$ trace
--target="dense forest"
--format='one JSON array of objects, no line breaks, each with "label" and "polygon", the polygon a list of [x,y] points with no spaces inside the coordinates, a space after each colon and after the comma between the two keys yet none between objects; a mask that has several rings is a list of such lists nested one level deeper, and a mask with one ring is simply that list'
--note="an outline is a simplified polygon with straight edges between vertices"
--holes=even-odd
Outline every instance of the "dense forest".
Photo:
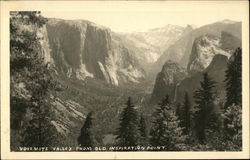
[{"label": "dense forest", "polygon": [[[20,147],[48,147],[48,151],[53,151],[55,147],[73,147],[73,149],[68,151],[99,151],[100,146],[105,151],[242,151],[242,51],[240,47],[236,49],[228,62],[224,80],[226,93],[226,99],[221,99],[215,90],[217,83],[210,76],[207,72],[203,73],[199,88],[191,95],[185,92],[182,103],[177,103],[171,102],[168,94],[156,105],[152,105],[147,111],[135,104],[144,94],[134,93],[132,89],[128,90],[121,101],[125,105],[119,106],[119,112],[107,113],[98,113],[103,112],[101,108],[107,106],[114,110],[118,110],[117,103],[113,103],[109,105],[102,103],[105,101],[112,101],[108,95],[104,95],[107,91],[100,93],[101,89],[107,87],[105,83],[98,89],[99,94],[103,94],[103,101],[97,98],[89,99],[88,103],[99,105],[96,110],[90,107],[85,111],[87,116],[81,119],[80,124],[75,126],[77,133],[69,133],[67,137],[59,132],[53,122],[58,117],[58,113],[53,103],[59,98],[64,97],[66,92],[76,99],[77,95],[82,99],[87,98],[90,96],[78,89],[71,90],[66,87],[72,85],[66,83],[55,73],[55,69],[49,63],[45,63],[44,58],[41,53],[41,47],[39,42],[43,37],[37,34],[39,29],[46,24],[46,18],[42,17],[40,12],[11,12],[10,19],[10,107],[11,149],[14,151],[20,151]],[[100,138],[105,129],[114,135],[114,142],[105,144],[102,144]],[[120,90],[111,86],[110,95]],[[196,103],[191,107],[190,98],[192,96]],[[103,126],[104,130],[96,129],[95,125]],[[117,125],[108,125],[113,121],[118,121]],[[67,140],[69,136],[74,142]],[[102,120],[103,117],[109,120]],[[91,82],[94,86],[96,82]],[[42,151],[33,149],[32,151]],[[97,123],[95,119],[99,119]],[[127,88],[132,87],[128,85]]]}]

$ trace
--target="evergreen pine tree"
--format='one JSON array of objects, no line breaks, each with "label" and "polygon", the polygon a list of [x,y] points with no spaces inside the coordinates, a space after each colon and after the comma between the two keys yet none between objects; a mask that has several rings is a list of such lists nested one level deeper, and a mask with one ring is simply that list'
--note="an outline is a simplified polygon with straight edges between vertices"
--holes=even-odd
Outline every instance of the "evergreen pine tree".
[{"label": "evergreen pine tree", "polygon": [[182,123],[183,119],[182,115],[183,116],[181,105],[179,102],[176,106],[176,115],[180,121],[180,125],[183,126]]},{"label": "evergreen pine tree", "polygon": [[200,143],[204,143],[206,139],[205,130],[206,129],[207,129],[209,122],[209,120],[212,120],[211,116],[210,116],[213,110],[213,105],[214,97],[213,88],[215,87],[215,83],[208,75],[208,73],[204,73],[203,76],[203,81],[200,82],[201,88],[195,91],[195,95],[194,95],[196,106],[194,107],[195,111],[194,116],[195,128],[197,136],[198,139]]},{"label": "evergreen pine tree", "polygon": [[[41,48],[39,40],[42,39],[37,34],[40,27],[44,25],[47,20],[40,15],[40,12],[21,11],[19,12],[11,12],[10,21],[10,76],[11,90],[10,94],[11,100],[11,116],[15,116],[20,117],[19,121],[23,123],[15,124],[16,117],[11,117],[11,129],[18,129],[22,140],[20,141],[22,146],[37,147],[47,147],[54,146],[56,143],[57,132],[55,128],[51,123],[51,122],[54,117],[54,112],[50,105],[51,97],[51,93],[55,92],[56,84],[52,79],[51,71],[48,65],[44,63],[41,53]],[[11,143],[18,143],[11,140]]]},{"label": "evergreen pine tree", "polygon": [[116,138],[119,146],[135,146],[139,144],[140,138],[140,132],[138,126],[138,114],[134,106],[131,101],[131,97],[129,97],[127,102],[127,106],[124,109],[121,114],[120,121],[120,125],[118,129],[117,128]]},{"label": "evergreen pine tree", "polygon": [[241,105],[242,103],[242,50],[241,48],[237,48],[231,58],[230,58],[226,72],[226,76],[225,80],[226,84],[226,102],[225,107],[231,106],[233,104],[237,105]]},{"label": "evergreen pine tree", "polygon": [[226,138],[224,139],[223,139],[225,144],[226,141],[226,146],[223,147],[227,149],[228,150],[238,151],[242,150],[242,106],[233,104],[232,106],[227,107],[227,108],[223,114],[224,115],[222,115],[225,120],[227,120],[227,127],[224,129],[226,129],[223,133]]},{"label": "evergreen pine tree", "polygon": [[148,140],[148,136],[146,122],[143,114],[142,113],[140,117],[139,128],[141,137],[141,141],[140,144],[142,145],[146,145]]},{"label": "evergreen pine tree", "polygon": [[32,116],[30,120],[31,121],[28,121],[22,134],[23,137],[21,143],[22,146],[39,147],[47,147],[50,149],[55,146],[59,143],[57,139],[59,135],[57,132],[56,128],[52,125],[51,121],[51,117],[47,116],[52,114],[50,109],[49,109],[47,104],[43,104],[39,102],[38,105],[33,106],[31,110],[32,110]]},{"label": "evergreen pine tree", "polygon": [[165,142],[163,140],[163,135],[165,131],[164,124],[163,124],[166,117],[164,117],[165,107],[168,105],[170,105],[169,98],[169,97],[167,94],[166,97],[161,101],[160,101],[158,105],[159,107],[157,108],[155,113],[153,113],[153,122],[150,132],[150,144],[153,146],[164,146],[165,144]]},{"label": "evergreen pine tree", "polygon": [[172,109],[168,99],[168,96],[165,97],[159,105],[159,106],[153,116],[153,122],[152,127],[150,133],[150,142],[152,146],[165,146],[165,150],[172,151],[185,150],[185,145],[186,137],[187,136],[183,135],[182,129],[179,124],[180,122],[175,114],[175,111]]},{"label": "evergreen pine tree", "polygon": [[189,133],[191,125],[190,110],[190,104],[188,94],[186,91],[185,93],[183,105],[183,111],[184,109],[183,113],[183,117],[182,122],[183,126],[181,127],[184,127],[184,133],[187,134]]},{"label": "evergreen pine tree", "polygon": [[[224,111],[226,113],[230,113],[231,109],[228,109],[228,107],[237,106],[241,106],[242,104],[242,52],[241,48],[237,48],[232,56],[229,61],[226,72],[226,76],[225,80],[226,84],[226,101]],[[224,118],[224,126],[223,131],[224,135],[224,139],[230,141],[232,136],[233,136],[232,129],[230,128],[231,120],[232,119],[237,117],[231,117],[229,118]],[[230,115],[233,116],[233,115],[234,114]]]},{"label": "evergreen pine tree", "polygon": [[87,117],[83,126],[81,129],[81,131],[80,135],[77,140],[79,145],[79,146],[84,147],[93,147],[94,145],[94,141],[93,134],[91,129],[92,125],[92,112],[90,112],[87,116]]}]

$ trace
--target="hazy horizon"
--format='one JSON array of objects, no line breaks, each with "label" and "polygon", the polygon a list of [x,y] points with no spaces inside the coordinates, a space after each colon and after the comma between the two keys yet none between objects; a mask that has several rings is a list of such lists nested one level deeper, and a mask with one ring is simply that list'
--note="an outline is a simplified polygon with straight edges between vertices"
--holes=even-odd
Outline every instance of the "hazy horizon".
[{"label": "hazy horizon", "polygon": [[215,23],[220,22],[227,20],[235,22],[242,22],[238,20],[227,19],[223,19],[209,23],[198,26],[194,24],[190,23],[190,24],[183,25],[171,24],[166,24],[162,26],[157,26],[152,28],[148,28],[144,30],[118,30],[116,31],[112,29],[114,28],[108,27],[110,26],[100,24],[94,21],[87,19],[78,19],[80,18],[73,19],[69,19],[58,17],[49,17],[45,16],[42,14],[45,18],[51,18],[64,20],[68,21],[66,20],[80,20],[87,21],[97,24],[95,25],[100,25],[100,26],[109,28],[110,29],[115,32],[120,33],[124,33],[141,32],[145,32],[159,28],[163,28],[168,26],[169,25],[182,27],[184,28],[188,26],[189,25],[195,28],[197,28],[207,25]]},{"label": "hazy horizon", "polygon": [[118,32],[141,32],[156,28],[160,28],[165,26],[169,24],[174,25],[185,27],[188,25],[193,25],[199,27],[204,25],[213,23],[227,19],[234,21],[242,21],[242,16],[245,12],[245,6],[240,3],[237,6],[235,2],[211,3],[194,2],[190,3],[179,3],[176,5],[177,2],[173,3],[166,1],[157,1],[153,3],[148,2],[140,3],[140,5],[134,5],[137,3],[129,2],[113,2],[108,1],[103,3],[94,3],[92,2],[84,3],[84,6],[80,4],[72,10],[60,10],[60,8],[52,11],[42,11],[42,15],[48,18],[58,18],[67,20],[71,20],[78,19],[87,20],[95,23],[109,28],[113,31]]}]

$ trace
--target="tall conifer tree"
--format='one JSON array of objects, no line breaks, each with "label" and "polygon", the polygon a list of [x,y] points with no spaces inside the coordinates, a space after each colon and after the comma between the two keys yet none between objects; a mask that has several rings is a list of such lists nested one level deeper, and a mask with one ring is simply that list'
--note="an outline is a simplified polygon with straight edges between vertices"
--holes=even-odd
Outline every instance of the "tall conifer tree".
[{"label": "tall conifer tree", "polygon": [[195,111],[194,116],[195,127],[197,135],[197,137],[200,143],[204,143],[206,139],[205,130],[208,126],[210,118],[211,118],[210,115],[212,113],[213,109],[213,105],[214,97],[213,88],[215,87],[215,83],[208,75],[208,73],[204,73],[203,76],[203,81],[200,82],[201,88],[195,91],[195,95],[194,95],[196,106],[194,107]]},{"label": "tall conifer tree", "polygon": [[190,112],[190,104],[188,94],[186,91],[185,93],[183,105],[183,117],[182,121],[183,121],[182,123],[184,128],[184,132],[185,134],[189,133],[191,125]]},{"label": "tall conifer tree", "polygon": [[226,76],[225,80],[226,84],[226,102],[225,107],[231,106],[233,104],[237,105],[241,105],[242,103],[242,50],[241,48],[237,48],[231,58],[230,58],[226,72]]},{"label": "tall conifer tree", "polygon": [[242,106],[232,104],[234,105],[227,107],[227,108],[223,114],[223,118],[227,121],[226,125],[227,125],[225,129],[227,129],[223,132],[224,134],[224,142],[226,142],[226,146],[223,147],[227,149],[228,150],[232,150],[237,151],[242,150]]},{"label": "tall conifer tree", "polygon": [[93,147],[94,145],[94,138],[92,130],[92,112],[90,112],[87,116],[87,117],[83,126],[81,129],[81,131],[80,135],[77,140],[79,145],[82,147]]},{"label": "tall conifer tree", "polygon": [[120,125],[118,129],[117,130],[117,136],[116,138],[119,146],[135,146],[139,144],[140,138],[140,133],[138,125],[139,120],[137,111],[131,101],[131,97],[129,97],[127,102],[127,106],[124,109],[121,114],[120,121]]},{"label": "tall conifer tree", "polygon": [[[46,23],[46,19],[41,16],[40,12],[32,11],[21,11],[19,12],[10,12],[10,76],[11,90],[10,94],[11,104],[11,129],[16,129],[19,131],[21,139],[20,141],[22,146],[37,147],[48,147],[56,145],[57,132],[55,128],[51,123],[54,117],[53,109],[50,105],[51,97],[51,93],[55,91],[56,87],[56,83],[52,79],[51,71],[48,65],[44,61],[41,54],[41,46],[39,41],[42,37],[37,36],[38,30]],[[14,123],[18,122],[22,122],[17,125]],[[15,116],[19,117],[21,118],[17,120]],[[18,143],[12,141],[11,139],[11,143]],[[30,116],[26,116],[27,113]]]},{"label": "tall conifer tree", "polygon": [[183,116],[182,118],[183,114],[182,111],[183,113],[181,106],[181,105],[179,102],[176,106],[176,115],[180,121],[180,125],[182,126]]},{"label": "tall conifer tree", "polygon": [[165,144],[164,140],[163,142],[163,137],[165,130],[164,125],[164,121],[166,118],[164,113],[166,109],[164,108],[168,105],[170,105],[169,97],[167,94],[166,97],[160,102],[159,103],[155,113],[153,113],[153,122],[152,127],[150,131],[150,144],[153,146],[164,146]]},{"label": "tall conifer tree", "polygon": [[[237,48],[230,59],[227,66],[225,82],[226,82],[226,100],[224,114],[228,116],[224,119],[224,126],[223,130],[224,136],[227,140],[232,140],[232,138],[235,135],[233,130],[239,131],[238,130],[242,129],[238,127],[234,127],[237,125],[231,125],[233,120],[238,118],[237,116],[242,115],[240,114],[236,115],[235,113],[229,113],[236,110],[238,112],[236,113],[241,113],[241,109],[240,108],[242,105],[242,50],[241,48]],[[232,106],[232,109],[228,108]],[[240,124],[239,124],[238,125],[242,125]]]},{"label": "tall conifer tree", "polygon": [[148,134],[146,122],[143,114],[142,113],[140,117],[139,128],[141,137],[141,141],[140,144],[142,145],[146,145],[148,140]]},{"label": "tall conifer tree", "polygon": [[186,135],[185,137],[183,134],[182,129],[179,124],[180,122],[175,114],[176,114],[169,102],[168,95],[167,95],[165,99],[163,99],[153,116],[153,122],[152,127],[150,133],[150,142],[152,146],[163,146],[166,148],[163,150],[173,151],[184,150],[185,146]]}]

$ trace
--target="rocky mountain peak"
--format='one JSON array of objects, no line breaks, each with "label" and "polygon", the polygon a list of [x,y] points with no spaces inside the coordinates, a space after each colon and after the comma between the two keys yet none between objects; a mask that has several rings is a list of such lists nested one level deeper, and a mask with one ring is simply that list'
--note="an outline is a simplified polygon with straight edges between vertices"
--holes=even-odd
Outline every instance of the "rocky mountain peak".
[{"label": "rocky mountain peak", "polygon": [[194,41],[201,36],[208,35],[213,35],[219,38],[221,35],[222,31],[229,33],[240,40],[241,40],[241,34],[242,36],[241,27],[241,22],[234,22],[230,23],[224,23],[218,22],[202,26],[197,28],[193,28],[193,30],[192,31],[190,26],[187,26],[186,29],[187,30],[191,31],[181,36],[181,38],[172,45],[169,46],[158,59],[154,64],[151,70],[154,75],[155,71],[159,71],[161,67],[162,67],[166,60],[170,59],[175,61],[179,63],[181,66],[186,67],[184,68],[189,67],[190,59],[191,54],[193,53],[192,50],[194,45]]},{"label": "rocky mountain peak", "polygon": [[207,72],[210,78],[211,77],[216,83],[216,88],[217,94],[221,96],[221,98],[225,97],[225,87],[224,89],[225,83],[224,84],[225,76],[225,71],[227,67],[228,59],[228,57],[224,55],[218,54],[213,57],[211,62],[208,66],[207,68],[200,72],[197,72],[187,77],[180,82],[175,94],[177,98],[176,100],[177,104],[179,101],[181,104],[186,91],[188,94],[190,99],[191,106],[195,103],[194,100],[193,96],[195,91],[200,87],[200,82],[202,81],[203,77],[203,73]]},{"label": "rocky mountain peak", "polygon": [[167,80],[169,84],[174,83],[176,83],[178,80],[179,79],[178,74],[180,73],[184,73],[185,71],[185,69],[181,67],[175,62],[171,60],[167,60],[169,61],[166,61],[162,68],[161,72],[160,73],[164,74],[165,80]]},{"label": "rocky mountain peak", "polygon": [[176,85],[187,76],[187,74],[184,68],[181,67],[176,63],[170,60],[166,61],[162,68],[161,72],[159,72],[156,78],[155,83],[155,84],[152,95],[151,100],[153,102],[159,101],[162,97],[163,98],[167,93],[173,101],[175,95],[171,94],[174,93],[176,88]]},{"label": "rocky mountain peak", "polygon": [[188,72],[192,74],[197,72],[202,71],[210,64],[214,56],[217,54],[225,55],[229,57],[230,55],[229,53],[225,51],[221,48],[220,37],[219,37],[212,35],[208,35],[208,34],[199,37],[195,39],[193,45],[187,68]]}]

